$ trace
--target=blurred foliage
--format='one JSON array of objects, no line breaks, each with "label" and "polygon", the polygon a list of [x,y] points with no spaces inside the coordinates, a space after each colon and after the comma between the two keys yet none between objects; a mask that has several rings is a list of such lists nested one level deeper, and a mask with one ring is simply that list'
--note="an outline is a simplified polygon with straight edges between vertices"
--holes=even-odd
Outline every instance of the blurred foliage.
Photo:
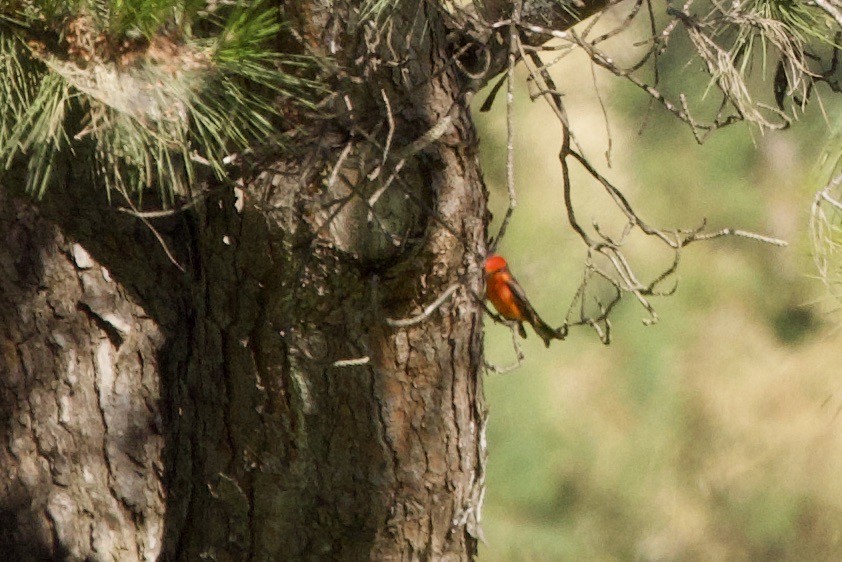
[{"label": "blurred foliage", "polygon": [[[605,162],[606,129],[587,59],[571,57],[553,70],[563,91],[573,128],[590,159],[622,189],[644,217],[659,226],[692,227],[705,218],[713,229],[732,225],[789,240],[788,249],[764,246],[748,240],[724,239],[694,246],[683,254],[676,294],[654,301],[662,321],[654,326],[642,326],[643,311],[630,301],[621,304],[614,319],[614,344],[605,348],[592,333],[580,330],[547,351],[533,335],[524,343],[527,358],[520,369],[505,375],[489,375],[485,386],[490,406],[488,488],[483,521],[487,543],[481,547],[481,561],[637,560],[842,560],[842,383],[838,372],[842,357],[840,322],[813,267],[808,232],[810,204],[819,185],[813,168],[842,112],[842,103],[830,96],[811,106],[791,130],[763,134],[743,124],[721,130],[699,147],[687,127],[614,77],[597,75],[598,88],[608,109],[612,143],[611,167]],[[580,278],[584,247],[566,224],[557,156],[560,138],[544,105],[530,102],[523,86],[516,94],[516,174],[519,204],[500,250],[545,320],[560,325]],[[491,114],[478,114],[483,163],[497,220],[505,209],[505,104],[499,101]],[[704,92],[705,76],[674,54],[663,58],[662,76],[672,76],[673,88]],[[486,319],[486,356],[494,364],[509,365],[515,358],[508,329]],[[610,208],[582,173],[572,179],[583,218],[599,218]],[[628,253],[644,266],[666,259],[642,241]]]},{"label": "blurred foliage", "polygon": [[842,120],[839,121],[829,142],[819,157],[817,169],[817,181],[826,183],[823,189],[817,191],[811,212],[811,237],[814,248],[814,259],[819,276],[838,305],[842,304],[842,230],[842,168]]}]

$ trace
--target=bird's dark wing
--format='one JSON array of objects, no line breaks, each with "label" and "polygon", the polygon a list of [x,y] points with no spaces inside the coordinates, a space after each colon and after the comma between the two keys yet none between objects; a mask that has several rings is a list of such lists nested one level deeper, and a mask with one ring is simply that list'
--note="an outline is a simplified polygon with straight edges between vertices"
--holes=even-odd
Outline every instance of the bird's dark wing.
[{"label": "bird's dark wing", "polygon": [[506,284],[511,291],[518,305],[519,309],[523,311],[526,316],[528,316],[527,311],[534,311],[523,289],[515,277],[510,274],[509,279],[507,279]]},{"label": "bird's dark wing", "polygon": [[[510,280],[507,284],[517,302],[519,308],[523,311],[524,317],[533,327],[535,331],[544,342],[547,348],[549,344],[552,339],[561,339],[559,332],[553,329],[545,322],[541,318],[534,309],[526,296],[525,292],[517,280],[512,275]],[[520,334],[525,337],[524,333]]]}]

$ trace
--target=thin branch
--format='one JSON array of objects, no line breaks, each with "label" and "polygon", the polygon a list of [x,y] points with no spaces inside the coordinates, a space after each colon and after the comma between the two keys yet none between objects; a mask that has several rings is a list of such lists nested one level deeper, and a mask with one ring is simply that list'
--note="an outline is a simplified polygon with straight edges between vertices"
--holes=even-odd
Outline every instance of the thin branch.
[{"label": "thin branch", "polygon": [[365,357],[338,360],[333,362],[332,365],[334,367],[340,368],[366,365],[370,363],[370,357],[364,356]]},{"label": "thin branch", "polygon": [[824,189],[819,193],[819,197],[823,200],[827,202],[832,206],[838,210],[842,211],[842,203],[834,198],[830,197]]},{"label": "thin branch", "polygon": [[137,209],[134,203],[125,191],[122,188],[117,190],[124,198],[132,212],[131,214],[141,220],[146,227],[150,230],[157,240],[171,263],[180,271],[184,273],[186,272],[185,268],[180,264],[171,251],[167,243],[163,237],[149,220],[139,211]]},{"label": "thin branch", "polygon": [[385,323],[392,327],[408,327],[422,322],[428,318],[462,285],[458,283],[455,283],[446,289],[434,302],[429,305],[419,314],[415,316],[407,318],[399,319],[386,318]]},{"label": "thin branch", "polygon": [[117,208],[118,211],[138,218],[154,219],[161,218],[165,218],[177,215],[194,207],[199,203],[204,201],[208,196],[210,192],[204,192],[191,199],[186,203],[177,208],[154,211],[138,211],[134,208],[120,207]]},{"label": "thin branch", "polygon": [[596,97],[600,106],[605,126],[607,141],[607,147],[605,153],[606,163],[609,168],[611,167],[611,156],[613,145],[613,137],[611,132],[610,123],[607,110],[598,84],[595,70],[595,66],[591,61],[590,68]]},{"label": "thin branch", "polygon": [[330,173],[327,185],[328,190],[332,189],[338,177],[343,164],[350,154],[353,147],[353,141],[349,140],[341,152]]},{"label": "thin branch", "polygon": [[489,244],[489,254],[493,254],[506,231],[510,220],[517,205],[515,185],[514,154],[514,91],[515,69],[519,54],[519,44],[520,40],[518,26],[520,22],[522,0],[516,0],[514,4],[511,22],[509,26],[509,45],[507,79],[506,114],[507,132],[506,161],[506,180],[508,195],[508,206],[497,234]]},{"label": "thin branch", "polygon": [[[392,141],[395,130],[395,123],[389,99],[384,89],[381,89],[381,95],[386,108],[386,115],[388,126],[387,138],[383,150],[383,154],[381,158],[383,163],[387,162]],[[378,177],[383,167],[378,166],[368,177],[372,181]]]},{"label": "thin branch", "polygon": [[718,231],[709,233],[702,233],[684,241],[683,246],[693,241],[700,240],[709,240],[726,236],[732,236],[746,238],[780,247],[784,247],[789,246],[787,242],[783,240],[758,234],[751,232],[737,229],[725,228]]},{"label": "thin branch", "polygon": [[493,374],[505,374],[513,371],[519,368],[522,364],[525,358],[525,354],[519,341],[515,330],[511,327],[512,343],[515,353],[515,361],[509,365],[499,366],[493,364],[487,361],[484,362],[484,366],[487,372]]}]

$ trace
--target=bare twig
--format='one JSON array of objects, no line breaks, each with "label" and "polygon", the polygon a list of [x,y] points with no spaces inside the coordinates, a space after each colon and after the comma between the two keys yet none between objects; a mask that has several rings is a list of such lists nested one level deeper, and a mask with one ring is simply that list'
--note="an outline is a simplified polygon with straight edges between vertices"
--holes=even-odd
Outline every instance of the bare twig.
[{"label": "bare twig", "polygon": [[834,198],[829,195],[826,188],[817,193],[820,199],[825,201],[838,210],[842,212],[842,202],[841,202]]},{"label": "bare twig", "polygon": [[395,327],[406,327],[418,324],[431,316],[451,295],[458,290],[461,284],[457,283],[447,288],[434,302],[429,305],[419,314],[410,318],[398,319],[386,318],[385,323],[390,326]]},{"label": "bare twig", "polygon": [[[139,211],[134,208],[118,207],[117,210],[123,213],[139,218],[154,219],[161,218],[165,218],[177,215],[192,208],[207,198],[209,192],[204,192],[194,197],[184,204],[174,209],[165,209],[154,211]],[[121,193],[125,197],[126,195]]]},{"label": "bare twig", "polygon": [[525,356],[514,326],[509,323],[508,327],[511,331],[512,345],[515,352],[515,361],[509,365],[499,366],[493,364],[487,361],[483,364],[487,372],[495,374],[504,374],[515,370],[521,366]]},{"label": "bare twig", "polygon": [[515,186],[514,163],[514,90],[515,68],[519,55],[520,32],[518,26],[520,22],[521,6],[521,0],[516,0],[514,4],[511,23],[509,25],[509,44],[507,80],[506,115],[507,130],[506,165],[506,180],[508,195],[508,206],[497,234],[489,244],[489,254],[494,253],[507,228],[517,203]]},{"label": "bare twig", "polygon": [[355,366],[359,366],[366,365],[370,363],[370,357],[365,356],[358,358],[346,359],[334,361],[332,364],[333,367],[341,368]]},{"label": "bare twig", "polygon": [[[387,136],[383,150],[383,154],[381,158],[383,164],[387,162],[392,141],[395,130],[395,123],[389,99],[384,89],[381,89],[381,95],[386,108],[386,115],[388,126]],[[379,166],[367,177],[372,181],[378,177],[383,166]]]},{"label": "bare twig", "polygon": [[595,70],[595,66],[592,62],[590,66],[595,93],[602,112],[604,122],[606,131],[607,143],[607,147],[605,153],[606,163],[609,168],[611,167],[611,158],[613,143],[613,138],[611,132],[610,123],[607,110],[598,84]]},{"label": "bare twig", "polygon": [[783,240],[754,233],[742,230],[729,228],[725,228],[718,231],[709,233],[701,233],[693,237],[684,241],[683,246],[693,241],[702,240],[709,240],[726,236],[732,236],[746,238],[780,247],[785,247],[789,244]]},{"label": "bare twig", "polygon": [[122,187],[116,190],[123,196],[131,211],[131,215],[141,220],[144,224],[156,238],[171,263],[182,273],[186,272],[185,268],[180,264],[171,251],[167,243],[162,236],[154,226],[136,207],[132,200]]},{"label": "bare twig", "polygon": [[343,164],[350,154],[353,147],[353,141],[348,141],[339,156],[329,176],[327,186],[329,190],[334,186]]}]

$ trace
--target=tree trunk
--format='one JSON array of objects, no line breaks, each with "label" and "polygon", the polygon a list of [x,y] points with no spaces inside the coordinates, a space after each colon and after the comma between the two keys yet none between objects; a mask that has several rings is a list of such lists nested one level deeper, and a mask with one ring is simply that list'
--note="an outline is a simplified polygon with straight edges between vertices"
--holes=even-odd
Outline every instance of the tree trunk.
[{"label": "tree trunk", "polygon": [[[162,451],[168,431],[161,416],[163,352],[169,339],[160,326],[175,325],[173,313],[147,305],[136,291],[149,290],[150,275],[141,270],[147,252],[155,248],[127,220],[104,222],[114,236],[90,246],[110,258],[97,261],[74,237],[96,239],[98,224],[76,214],[72,224],[60,225],[46,217],[53,213],[69,216],[80,209],[66,207],[56,210],[49,202],[39,209],[30,201],[13,198],[5,188],[0,191],[0,341],[0,402],[4,448],[0,449],[0,462],[7,476],[0,485],[0,551],[6,559],[40,560],[87,559],[154,560],[160,551],[165,519]],[[179,284],[162,268],[160,304],[172,300],[162,296],[173,292]],[[88,231],[68,232],[76,225]]]},{"label": "tree trunk", "polygon": [[[121,560],[466,560],[475,554],[484,477],[485,410],[481,381],[481,264],[485,249],[485,193],[476,156],[476,140],[439,11],[433,5],[412,3],[392,21],[401,38],[372,50],[361,35],[345,35],[342,13],[313,11],[302,28],[314,44],[329,45],[331,33],[342,47],[332,55],[348,69],[360,53],[401,52],[407,72],[367,59],[363,81],[339,76],[335,108],[352,106],[353,111],[310,129],[255,180],[239,189],[218,186],[193,210],[153,221],[156,234],[142,221],[110,206],[75,181],[72,165],[65,190],[54,189],[40,205],[10,195],[8,177],[0,194],[0,330],[4,448],[0,454],[8,476],[0,486],[0,552],[20,559]],[[393,170],[383,166],[379,181],[367,182],[377,155],[355,131],[371,131],[390,120],[392,164],[404,170],[372,208],[366,203]],[[455,283],[460,287],[426,318],[397,328],[386,319],[416,316]]]}]

